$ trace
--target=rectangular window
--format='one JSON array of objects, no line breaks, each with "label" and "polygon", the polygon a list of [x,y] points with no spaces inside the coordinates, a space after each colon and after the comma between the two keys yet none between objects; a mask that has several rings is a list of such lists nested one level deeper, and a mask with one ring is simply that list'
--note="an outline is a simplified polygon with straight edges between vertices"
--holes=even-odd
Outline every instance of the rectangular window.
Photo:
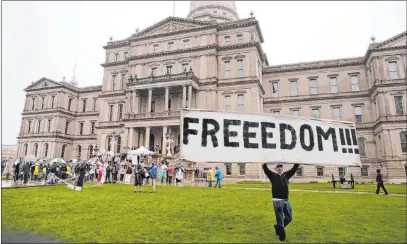
[{"label": "rectangular window", "polygon": [[394,96],[395,107],[396,115],[404,115],[403,98],[403,96]]},{"label": "rectangular window", "polygon": [[337,78],[335,77],[330,77],[330,89],[331,93],[338,93],[338,87]]},{"label": "rectangular window", "polygon": [[35,98],[32,98],[32,110],[34,110],[35,106]]},{"label": "rectangular window", "polygon": [[115,56],[115,61],[119,61],[119,53],[116,53]]},{"label": "rectangular window", "polygon": [[96,111],[97,105],[97,99],[93,99],[93,111]]},{"label": "rectangular window", "polygon": [[152,101],[151,104],[151,113],[155,113],[155,101]]},{"label": "rectangular window", "polygon": [[189,39],[185,39],[184,41],[183,39],[183,47],[185,48],[189,48],[190,47],[190,43]]},{"label": "rectangular window", "polygon": [[323,177],[323,168],[322,167],[318,167],[317,170],[317,176],[319,177]]},{"label": "rectangular window", "polygon": [[389,76],[390,80],[398,79],[398,73],[397,62],[389,62],[388,65],[389,72]]},{"label": "rectangular window", "polygon": [[237,103],[237,111],[243,113],[244,111],[244,95],[238,95],[237,100],[238,100]]},{"label": "rectangular window", "polygon": [[123,117],[123,104],[119,104],[119,115],[118,119],[121,120]]},{"label": "rectangular window", "polygon": [[122,89],[123,85],[125,82],[125,74],[121,74],[121,80],[119,84],[119,89]]},{"label": "rectangular window", "polygon": [[292,110],[292,116],[299,116],[299,110]]},{"label": "rectangular window", "polygon": [[66,136],[68,134],[69,122],[66,122],[65,131]]},{"label": "rectangular window", "polygon": [[30,133],[31,131],[31,121],[28,121],[28,129],[27,133]]},{"label": "rectangular window", "polygon": [[225,96],[225,110],[227,111],[231,111],[231,97],[229,96]]},{"label": "rectangular window", "polygon": [[113,105],[109,105],[109,116],[108,120],[111,121],[112,121],[113,117]]},{"label": "rectangular window", "polygon": [[112,90],[115,90],[116,82],[116,75],[112,75]]},{"label": "rectangular window", "polygon": [[366,166],[362,166],[361,169],[361,175],[362,177],[366,177],[369,176],[368,171],[369,168]]},{"label": "rectangular window", "polygon": [[51,108],[55,108],[54,107],[55,96],[52,96]]},{"label": "rectangular window", "polygon": [[319,109],[318,108],[314,108],[313,110],[312,108],[312,117],[318,119],[319,119]]},{"label": "rectangular window", "polygon": [[231,36],[225,36],[225,43],[226,45],[230,45],[231,44],[230,37]]},{"label": "rectangular window", "polygon": [[247,164],[242,163],[237,165],[239,165],[239,175],[241,176],[245,176],[245,165]]},{"label": "rectangular window", "polygon": [[340,121],[341,119],[340,112],[340,108],[338,107],[334,107],[332,108],[333,112],[333,120],[335,120]]},{"label": "rectangular window", "polygon": [[93,120],[91,123],[91,134],[95,134],[95,123]]},{"label": "rectangular window", "polygon": [[316,95],[317,93],[317,80],[315,79],[311,79],[310,82],[310,94],[312,95]]},{"label": "rectangular window", "polygon": [[355,119],[356,123],[360,123],[363,122],[362,113],[362,107],[360,106],[354,106]]},{"label": "rectangular window", "polygon": [[68,111],[70,111],[72,102],[73,99],[69,98],[68,105]]},{"label": "rectangular window", "polygon": [[292,96],[296,96],[298,95],[297,88],[297,81],[290,81],[290,86],[291,94]]},{"label": "rectangular window", "polygon": [[80,129],[79,134],[82,135],[83,135],[83,126],[84,124],[83,123],[79,123],[80,127]]},{"label": "rectangular window", "polygon": [[167,74],[172,74],[172,66],[168,66],[166,67],[167,69]]},{"label": "rectangular window", "polygon": [[356,92],[360,91],[358,80],[358,76],[354,75],[355,76],[351,76],[351,80],[352,92]]},{"label": "rectangular window", "polygon": [[128,52],[124,52],[124,60],[126,60],[128,56]]},{"label": "rectangular window", "polygon": [[189,64],[188,63],[184,63],[183,65],[182,63],[182,71],[184,72],[188,72],[189,70]]},{"label": "rectangular window", "polygon": [[403,131],[399,133],[401,146],[402,150],[402,153],[407,153],[407,131]]},{"label": "rectangular window", "polygon": [[296,176],[300,176],[299,177],[303,176],[303,168],[301,167],[299,167],[296,172]]},{"label": "rectangular window", "polygon": [[232,164],[230,163],[225,163],[226,171],[226,175],[228,176],[232,175]]},{"label": "rectangular window", "polygon": [[171,111],[171,99],[169,99],[168,102],[168,111]]},{"label": "rectangular window", "polygon": [[237,34],[236,37],[236,42],[238,43],[242,43],[243,41],[243,35],[241,34]]},{"label": "rectangular window", "polygon": [[154,53],[158,52],[159,46],[159,44],[154,44],[153,47],[153,53]]},{"label": "rectangular window", "polygon": [[338,167],[338,173],[340,178],[345,176],[346,172],[345,173],[345,168],[343,167]]},{"label": "rectangular window", "polygon": [[168,50],[170,51],[174,50],[174,42],[168,42]]},{"label": "rectangular window", "polygon": [[272,96],[275,97],[279,97],[279,91],[278,82],[272,82]]},{"label": "rectangular window", "polygon": [[244,74],[243,73],[243,60],[237,60],[237,76],[238,78],[242,78]]},{"label": "rectangular window", "polygon": [[50,132],[51,124],[51,120],[48,120],[48,125],[47,132]]},{"label": "rectangular window", "polygon": [[86,112],[86,101],[88,100],[84,99],[83,100],[83,106],[82,111],[85,112]]},{"label": "rectangular window", "polygon": [[275,110],[271,112],[273,113],[272,114],[276,115],[280,115],[280,111],[279,110]]},{"label": "rectangular window", "polygon": [[230,61],[225,61],[225,79],[229,79],[231,75],[230,76],[231,70]]},{"label": "rectangular window", "polygon": [[157,67],[153,67],[152,69],[151,67],[151,72],[152,76],[157,76],[157,70],[158,68]]},{"label": "rectangular window", "polygon": [[42,97],[42,100],[41,109],[44,109],[45,101],[45,97]]}]

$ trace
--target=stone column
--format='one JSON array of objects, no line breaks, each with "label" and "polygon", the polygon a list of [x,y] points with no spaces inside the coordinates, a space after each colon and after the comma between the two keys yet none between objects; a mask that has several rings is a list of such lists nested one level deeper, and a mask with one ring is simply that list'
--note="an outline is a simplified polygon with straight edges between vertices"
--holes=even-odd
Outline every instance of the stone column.
[{"label": "stone column", "polygon": [[128,145],[130,147],[134,146],[133,143],[133,134],[134,128],[130,127],[129,130]]},{"label": "stone column", "polygon": [[133,91],[133,100],[132,109],[132,113],[135,114],[136,112],[136,106],[137,108],[136,99],[136,94],[137,90],[135,88]]},{"label": "stone column", "polygon": [[166,145],[167,143],[166,136],[167,130],[167,126],[163,126],[163,134],[162,149],[162,154],[166,155],[167,154],[166,147],[167,149]]},{"label": "stone column", "polygon": [[385,101],[384,97],[384,93],[380,92],[379,92],[377,96],[378,96],[379,113],[379,116],[384,116],[386,114]]},{"label": "stone column", "polygon": [[146,127],[145,134],[145,148],[149,149],[150,132],[150,127]]},{"label": "stone column", "polygon": [[148,90],[148,94],[147,109],[147,114],[151,113],[151,109],[152,97],[152,88],[149,88]]},{"label": "stone column", "polygon": [[182,103],[181,108],[185,108],[186,102],[186,86],[184,85],[181,87],[183,88],[182,99]]},{"label": "stone column", "polygon": [[190,108],[191,108],[192,98],[192,85],[189,85],[188,88],[188,102],[187,107]]},{"label": "stone column", "polygon": [[169,108],[169,87],[165,87],[165,106],[164,111],[167,112],[168,112]]},{"label": "stone column", "polygon": [[125,140],[123,140],[125,145],[128,146],[129,146],[128,142],[129,128],[125,128],[124,139]]}]

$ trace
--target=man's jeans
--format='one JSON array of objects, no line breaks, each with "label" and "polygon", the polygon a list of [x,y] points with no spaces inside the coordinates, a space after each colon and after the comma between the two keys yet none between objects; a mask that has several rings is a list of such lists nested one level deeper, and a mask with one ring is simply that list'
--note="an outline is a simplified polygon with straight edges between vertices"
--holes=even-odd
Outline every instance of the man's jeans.
[{"label": "man's jeans", "polygon": [[276,218],[277,226],[286,227],[292,220],[292,210],[291,205],[289,200],[273,200],[273,202]]}]

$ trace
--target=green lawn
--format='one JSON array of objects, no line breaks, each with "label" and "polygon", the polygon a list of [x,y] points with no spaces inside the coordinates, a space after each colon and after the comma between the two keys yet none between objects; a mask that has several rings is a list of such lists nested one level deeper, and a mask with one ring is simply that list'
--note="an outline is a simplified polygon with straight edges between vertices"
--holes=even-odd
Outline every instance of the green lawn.
[{"label": "green lawn", "polygon": [[[290,189],[314,190],[329,191],[345,191],[349,192],[355,191],[366,192],[370,192],[374,193],[376,190],[376,184],[355,184],[355,189],[340,189],[338,183],[336,186],[336,190],[331,183],[290,183]],[[271,189],[271,183],[247,182],[242,181],[236,184],[227,184],[223,187],[242,188],[264,188]],[[405,184],[401,185],[391,184],[384,184],[389,193],[407,194],[407,187]],[[380,191],[383,193],[383,190]]]},{"label": "green lawn", "polygon": [[[101,187],[88,188],[81,192],[70,191],[64,186],[45,188],[2,189],[2,224],[8,228],[18,228],[38,232],[46,236],[70,242],[95,242],[102,243],[132,242],[189,243],[194,242],[217,243],[221,242],[236,243],[279,243],[278,239],[274,234],[273,226],[275,218],[269,191],[242,190],[226,188],[219,189],[178,187],[165,187],[157,186],[157,194],[143,193],[133,193],[132,185],[105,185]],[[406,243],[406,197],[398,197],[378,195],[334,194],[292,191],[290,195],[294,220],[287,228],[287,240],[293,243],[357,242],[380,243]],[[150,187],[143,187],[144,191],[150,190]]]}]

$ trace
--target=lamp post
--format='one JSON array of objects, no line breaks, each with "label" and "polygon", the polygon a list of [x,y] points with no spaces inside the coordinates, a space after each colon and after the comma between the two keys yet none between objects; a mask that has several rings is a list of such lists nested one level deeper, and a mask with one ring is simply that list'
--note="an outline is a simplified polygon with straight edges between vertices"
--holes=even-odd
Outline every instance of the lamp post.
[{"label": "lamp post", "polygon": [[171,143],[173,142],[174,138],[174,134],[171,130],[171,128],[169,128],[169,129],[165,136],[166,136],[167,141],[169,145],[167,153],[167,155],[171,156]]}]

